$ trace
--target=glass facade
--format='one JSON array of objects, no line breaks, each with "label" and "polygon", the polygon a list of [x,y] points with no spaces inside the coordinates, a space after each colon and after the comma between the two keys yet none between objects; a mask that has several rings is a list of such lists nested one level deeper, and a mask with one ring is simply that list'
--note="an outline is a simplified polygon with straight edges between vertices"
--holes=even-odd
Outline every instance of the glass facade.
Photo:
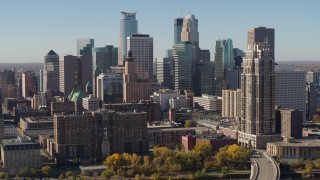
[{"label": "glass facade", "polygon": [[118,48],[112,46],[112,45],[108,45],[104,47],[97,47],[92,49],[92,58],[93,56],[92,66],[93,74],[97,67],[99,68],[101,72],[105,73],[109,71],[111,66],[117,66],[118,58]]}]

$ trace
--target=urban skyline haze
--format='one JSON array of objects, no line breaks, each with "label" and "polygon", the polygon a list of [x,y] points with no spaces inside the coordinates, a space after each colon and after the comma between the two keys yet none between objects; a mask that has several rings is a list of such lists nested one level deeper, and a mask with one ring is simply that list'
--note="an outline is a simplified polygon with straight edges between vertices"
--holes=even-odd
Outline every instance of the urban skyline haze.
[{"label": "urban skyline haze", "polygon": [[0,46],[0,63],[17,62],[43,62],[44,56],[52,49],[61,57],[67,54],[77,55],[76,39],[83,38],[93,38],[95,42],[95,47],[102,47],[106,45],[113,45],[118,48],[121,11],[130,12],[137,12],[138,28],[139,33],[148,34],[154,38],[154,58],[165,56],[166,49],[171,49],[174,42],[174,19],[193,13],[198,20],[199,29],[200,49],[210,49],[212,55],[210,60],[213,61],[215,44],[216,40],[229,38],[233,40],[234,47],[246,50],[247,40],[247,31],[251,28],[262,26],[275,29],[276,61],[305,60],[311,60],[316,61],[320,60],[317,43],[318,32],[320,32],[320,23],[317,19],[320,15],[319,9],[320,1],[310,1],[286,0],[280,1],[272,0],[267,3],[252,0],[244,1],[214,1],[210,0],[198,1],[184,1],[180,0],[172,1],[167,0],[150,2],[145,0],[137,1],[110,1],[96,0],[91,2],[80,0],[74,0],[64,1],[60,0],[52,1],[42,1],[38,0],[26,1],[11,0],[2,2],[0,8],[0,21],[2,25],[0,32],[2,42]]}]

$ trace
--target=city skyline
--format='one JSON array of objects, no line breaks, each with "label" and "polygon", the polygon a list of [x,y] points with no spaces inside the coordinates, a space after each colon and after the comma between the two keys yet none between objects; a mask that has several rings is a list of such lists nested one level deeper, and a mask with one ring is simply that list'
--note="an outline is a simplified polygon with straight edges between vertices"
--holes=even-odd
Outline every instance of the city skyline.
[{"label": "city skyline", "polygon": [[[287,0],[279,2],[274,0],[258,6],[255,1],[236,2],[228,1],[204,1],[200,2],[170,1],[155,2],[151,4],[146,1],[133,2],[129,1],[123,1],[111,4],[107,2],[97,0],[93,3],[72,0],[67,2],[59,0],[54,2],[44,2],[35,0],[26,2],[11,1],[3,2],[0,8],[1,23],[4,24],[0,31],[3,36],[0,54],[0,63],[13,62],[42,62],[45,54],[52,49],[61,57],[67,54],[76,56],[76,40],[80,38],[93,38],[97,47],[108,45],[119,46],[119,38],[121,11],[132,12],[137,12],[136,18],[139,22],[139,33],[148,34],[154,38],[154,57],[164,57],[166,49],[172,49],[174,34],[174,19],[193,13],[199,21],[200,47],[204,49],[210,49],[211,54],[214,54],[215,40],[229,38],[233,40],[234,46],[246,51],[247,29],[263,26],[275,29],[276,45],[276,61],[305,60],[320,61],[315,40],[313,43],[310,39],[315,38],[320,27],[316,17],[320,15],[316,8],[320,6],[320,2],[315,1],[306,3],[301,1],[291,1]],[[309,46],[300,46],[307,43]],[[15,52],[19,49],[19,53]]]}]

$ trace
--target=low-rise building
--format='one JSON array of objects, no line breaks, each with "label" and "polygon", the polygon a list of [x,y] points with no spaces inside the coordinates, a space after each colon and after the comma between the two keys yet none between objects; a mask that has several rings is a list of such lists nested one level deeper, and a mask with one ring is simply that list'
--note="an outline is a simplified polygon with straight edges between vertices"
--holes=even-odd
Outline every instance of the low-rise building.
[{"label": "low-rise building", "polygon": [[1,147],[1,158],[4,170],[18,169],[21,167],[38,168],[41,166],[40,155],[40,144],[30,139],[32,138],[26,137],[19,137],[16,139],[6,139],[2,140]]},{"label": "low-rise building", "polygon": [[61,99],[57,99],[57,101],[51,102],[51,113],[52,117],[55,113],[62,113],[62,112],[66,114],[71,114],[75,112],[75,108],[76,108],[75,102],[71,101],[67,100],[69,99],[63,98],[59,98]]},{"label": "low-rise building", "polygon": [[200,97],[195,97],[193,98],[194,106],[195,108],[202,109],[209,111],[211,111],[221,113],[222,109],[222,97],[215,96],[209,95],[203,95]]},{"label": "low-rise building", "polygon": [[219,133],[221,133],[225,135],[225,136],[233,139],[237,139],[238,137],[238,130],[233,128],[224,127],[220,126],[219,129]]},{"label": "low-rise building", "polygon": [[40,130],[53,129],[53,121],[52,117],[45,116],[41,116],[37,117],[34,116],[30,117],[21,117],[20,120],[19,125],[20,129],[24,132],[28,130]]},{"label": "low-rise building", "polygon": [[163,111],[169,110],[170,106],[169,103],[169,99],[172,98],[179,97],[181,98],[186,96],[182,95],[175,91],[170,89],[161,89],[157,92],[153,92],[155,93],[149,97],[155,102],[158,102],[160,104],[162,112]]},{"label": "low-rise building", "polygon": [[205,134],[209,134],[209,129],[204,127],[190,127],[186,128],[163,128],[165,129],[159,128],[148,128],[148,135],[149,145],[152,146],[158,145],[163,146],[163,145],[168,146],[173,146],[181,143],[181,137],[185,135]]},{"label": "low-rise building", "polygon": [[320,150],[320,140],[316,139],[295,139],[297,140],[292,140],[289,142],[279,142],[267,143],[267,152],[273,156],[284,159],[297,159],[310,160],[314,160],[319,158]]},{"label": "low-rise building", "polygon": [[222,147],[226,146],[227,145],[237,144],[237,140],[235,139],[229,138],[221,134],[213,134],[208,135],[198,135],[194,136],[190,135],[182,136],[182,143],[183,145],[186,150],[190,150],[194,148],[198,143],[203,142],[209,143],[212,147],[212,151],[215,151]]}]

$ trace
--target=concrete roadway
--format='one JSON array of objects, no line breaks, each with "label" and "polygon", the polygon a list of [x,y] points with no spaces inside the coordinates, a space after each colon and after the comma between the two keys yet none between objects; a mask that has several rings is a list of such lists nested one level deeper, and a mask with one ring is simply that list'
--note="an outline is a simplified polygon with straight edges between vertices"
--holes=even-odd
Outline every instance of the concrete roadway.
[{"label": "concrete roadway", "polygon": [[276,173],[276,168],[272,161],[271,161],[266,157],[262,155],[261,157],[255,157],[254,159],[256,160],[257,164],[259,167],[259,171],[257,179],[260,180],[276,180],[277,172]]}]

